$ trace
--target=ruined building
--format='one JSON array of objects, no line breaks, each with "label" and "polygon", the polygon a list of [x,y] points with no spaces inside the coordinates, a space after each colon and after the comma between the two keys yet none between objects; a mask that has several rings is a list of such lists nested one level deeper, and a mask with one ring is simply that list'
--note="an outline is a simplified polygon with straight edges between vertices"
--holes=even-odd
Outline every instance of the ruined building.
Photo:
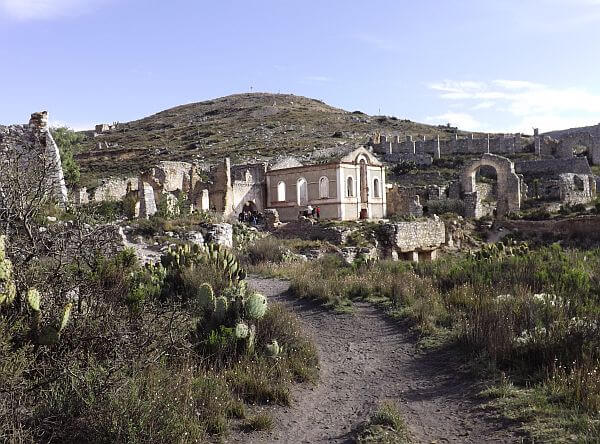
[{"label": "ruined building", "polygon": [[295,159],[287,159],[271,165],[264,163],[232,165],[228,158],[208,171],[201,171],[191,163],[163,161],[136,177],[120,179],[107,179],[100,186],[90,190],[84,189],[74,190],[76,203],[85,203],[90,201],[121,200],[127,197],[137,201],[135,215],[141,217],[151,216],[158,211],[161,201],[167,208],[178,208],[182,202],[192,210],[213,210],[228,218],[235,218],[244,210],[261,212],[267,208],[276,208],[282,221],[297,219],[300,211],[305,210],[308,205],[319,206],[321,217],[325,219],[352,220],[363,218],[381,218],[386,216],[385,171],[383,164],[370,152],[364,148],[359,148],[330,159],[326,162],[303,165]]}]

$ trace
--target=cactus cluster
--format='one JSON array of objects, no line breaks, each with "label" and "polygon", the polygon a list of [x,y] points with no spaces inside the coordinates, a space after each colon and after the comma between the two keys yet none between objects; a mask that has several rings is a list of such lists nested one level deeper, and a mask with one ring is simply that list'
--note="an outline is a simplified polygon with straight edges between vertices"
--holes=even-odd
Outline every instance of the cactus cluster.
[{"label": "cactus cluster", "polygon": [[484,245],[482,249],[476,252],[471,252],[471,256],[478,261],[486,261],[490,262],[493,260],[501,259],[506,257],[521,256],[529,253],[529,245],[525,242],[517,242],[512,240],[505,243],[501,242]]},{"label": "cactus cluster", "polygon": [[194,306],[197,308],[199,314],[205,319],[206,323],[212,327],[222,324],[232,324],[232,321],[246,320],[253,321],[261,319],[266,312],[267,306],[267,300],[265,296],[259,293],[250,292],[244,283],[232,286],[223,291],[221,295],[215,297],[213,290],[209,283],[204,283],[199,287]]},{"label": "cactus cluster", "polygon": [[68,323],[72,307],[72,303],[67,303],[63,309],[61,316],[48,324],[42,324],[41,301],[41,295],[36,289],[32,288],[28,290],[27,297],[27,301],[30,308],[33,312],[32,329],[32,334],[36,342],[40,345],[52,345],[59,341],[62,332]]},{"label": "cactus cluster", "polygon": [[219,245],[211,244],[207,246],[201,247],[196,244],[192,245],[181,245],[174,248],[170,247],[165,254],[161,258],[161,262],[162,266],[168,269],[193,268],[203,265],[214,265],[220,268],[228,278],[231,284],[244,280],[246,277],[246,271],[242,268],[234,254],[226,248]]},{"label": "cactus cluster", "polygon": [[262,318],[266,312],[267,302],[266,297],[258,293],[250,292],[244,282],[226,288],[219,297],[215,297],[212,287],[207,283],[202,284],[198,290],[195,306],[199,308],[201,318],[198,324],[198,330],[201,336],[205,333],[213,330],[223,325],[234,328],[235,339],[246,341],[246,349],[251,351],[254,347],[256,332],[256,327],[253,322]]},{"label": "cactus cluster", "polygon": [[11,304],[15,298],[16,294],[16,288],[13,277],[13,269],[12,262],[6,257],[5,244],[6,237],[2,235],[0,238],[0,306]]}]

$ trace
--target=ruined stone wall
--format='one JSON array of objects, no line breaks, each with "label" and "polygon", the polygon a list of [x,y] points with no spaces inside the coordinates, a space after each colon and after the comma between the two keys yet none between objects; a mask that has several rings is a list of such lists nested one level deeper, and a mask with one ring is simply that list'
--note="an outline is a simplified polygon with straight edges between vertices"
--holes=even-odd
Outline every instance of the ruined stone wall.
[{"label": "ruined stone wall", "polygon": [[193,165],[187,162],[161,161],[156,166],[151,169],[150,174],[154,180],[160,183],[162,191],[167,192],[182,191],[186,193],[191,189],[192,183]]},{"label": "ruined stone wall", "polygon": [[577,204],[587,204],[596,198],[596,183],[593,175],[573,174],[561,174],[559,177],[560,198],[561,202],[572,205]]},{"label": "ruined stone wall", "polygon": [[415,189],[394,186],[387,190],[387,207],[388,215],[409,216],[421,217],[423,214],[423,207],[420,202],[420,198]]},{"label": "ruined stone wall", "polygon": [[477,189],[476,174],[479,168],[483,166],[491,166],[496,170],[497,176],[497,215],[500,217],[504,216],[511,212],[520,210],[521,201],[521,179],[515,172],[515,167],[512,161],[505,157],[492,154],[484,154],[481,159],[472,161],[467,164],[462,171],[460,178],[462,191],[465,202],[465,216],[478,218],[485,215],[485,209],[482,205],[482,197]]},{"label": "ruined stone wall", "polygon": [[20,154],[21,160],[25,162],[43,162],[42,168],[47,168],[46,176],[49,186],[52,190],[53,196],[60,205],[65,205],[68,200],[67,190],[58,148],[50,132],[48,125],[48,113],[44,111],[32,114],[28,125],[0,126],[0,155],[14,151]]},{"label": "ruined stone wall", "polygon": [[433,164],[433,158],[431,155],[420,153],[393,153],[391,154],[386,154],[382,157],[384,157],[385,161],[394,163],[405,162],[413,162],[417,166],[429,166]]},{"label": "ruined stone wall", "polygon": [[445,243],[445,226],[444,222],[438,219],[429,219],[425,221],[400,222],[384,224],[380,230],[380,239],[383,244],[396,250],[402,253],[417,251],[422,251],[435,250]]},{"label": "ruined stone wall", "polygon": [[459,138],[457,134],[452,140],[439,141],[439,136],[433,139],[413,140],[412,136],[406,136],[405,140],[401,140],[400,136],[388,136],[382,135],[376,136],[370,139],[369,144],[373,149],[374,152],[382,154],[429,154],[436,158],[447,155],[458,154],[482,154],[486,153],[509,154],[524,152],[525,148],[529,143],[528,139],[523,138],[520,134],[510,134],[497,137],[492,137],[476,138],[472,135],[466,138]]},{"label": "ruined stone wall", "polygon": [[568,159],[549,159],[525,161],[519,161],[515,162],[515,173],[526,175],[528,174],[545,175],[556,175],[564,173],[587,174],[591,174],[591,170],[587,158],[583,157],[575,157]]},{"label": "ruined stone wall", "polygon": [[579,217],[557,220],[530,221],[520,220],[505,220],[496,222],[498,227],[518,231],[523,233],[536,235],[543,234],[548,234],[565,238],[572,236],[579,236],[588,239],[600,239],[600,216],[583,216]]},{"label": "ruined stone wall", "polygon": [[[101,185],[92,190],[88,190],[89,199],[96,202],[107,201],[118,201],[123,199],[129,192],[133,192],[138,190],[138,177],[130,177],[128,178],[116,178],[106,179],[102,181]],[[80,194],[83,190],[79,190]]]}]

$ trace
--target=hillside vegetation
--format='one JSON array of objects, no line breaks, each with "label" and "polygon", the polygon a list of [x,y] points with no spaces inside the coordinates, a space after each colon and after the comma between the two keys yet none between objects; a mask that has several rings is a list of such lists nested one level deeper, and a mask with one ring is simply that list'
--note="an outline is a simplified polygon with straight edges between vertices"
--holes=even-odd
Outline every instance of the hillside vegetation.
[{"label": "hillside vegetation", "polygon": [[[330,106],[318,100],[287,94],[254,93],[233,95],[208,101],[178,106],[139,120],[126,123],[120,123],[116,129],[93,138],[93,132],[86,132],[85,150],[76,157],[86,177],[101,177],[134,174],[160,160],[201,161],[211,164],[229,155],[234,161],[247,160],[264,160],[283,155],[309,155],[315,151],[345,144],[357,145],[368,142],[368,136],[376,132],[432,137],[439,134],[441,138],[449,138],[452,130],[386,116],[370,116],[358,111],[347,111]],[[96,148],[99,142],[103,148]]]}]

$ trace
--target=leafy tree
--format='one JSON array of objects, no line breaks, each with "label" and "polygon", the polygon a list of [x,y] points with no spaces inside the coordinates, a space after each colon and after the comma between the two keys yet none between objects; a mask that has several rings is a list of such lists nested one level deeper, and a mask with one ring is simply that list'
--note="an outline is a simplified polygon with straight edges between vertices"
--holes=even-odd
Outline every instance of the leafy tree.
[{"label": "leafy tree", "polygon": [[52,135],[59,148],[62,166],[65,180],[68,185],[78,185],[80,178],[80,171],[77,163],[73,156],[77,153],[81,151],[81,144],[84,140],[84,136],[66,127],[60,127],[52,129]]}]

